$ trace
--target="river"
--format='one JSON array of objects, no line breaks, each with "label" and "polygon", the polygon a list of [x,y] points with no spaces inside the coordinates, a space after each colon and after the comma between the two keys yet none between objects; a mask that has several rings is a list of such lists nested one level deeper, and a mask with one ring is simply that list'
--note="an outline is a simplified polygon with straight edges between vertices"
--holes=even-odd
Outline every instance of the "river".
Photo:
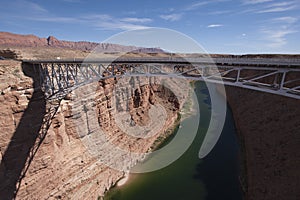
[{"label": "river", "polygon": [[[227,108],[226,121],[221,136],[213,150],[203,159],[198,159],[198,153],[206,132],[209,123],[210,115],[210,102],[207,89],[204,83],[196,81],[194,90],[198,99],[199,105],[201,112],[201,118],[200,123],[196,137],[192,144],[189,148],[180,158],[170,165],[162,169],[152,172],[140,174],[131,174],[128,181],[125,185],[113,187],[105,196],[104,200],[163,200],[167,199],[180,200],[195,200],[242,199],[242,194],[238,178],[239,174],[239,166],[238,155],[239,147],[233,117],[229,107]],[[189,124],[196,123],[194,118],[191,116],[183,120],[181,129],[188,133],[189,131]]]}]

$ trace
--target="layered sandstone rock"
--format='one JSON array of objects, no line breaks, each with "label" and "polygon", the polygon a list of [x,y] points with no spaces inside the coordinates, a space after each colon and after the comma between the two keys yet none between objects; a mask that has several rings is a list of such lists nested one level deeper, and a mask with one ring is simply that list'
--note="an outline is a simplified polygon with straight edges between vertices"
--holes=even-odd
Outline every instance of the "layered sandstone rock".
[{"label": "layered sandstone rock", "polygon": [[[174,90],[179,90],[175,83],[167,88],[159,84],[159,80],[133,81],[121,83],[121,80],[109,79],[84,86],[75,91],[61,102],[55,101],[45,101],[39,86],[38,76],[31,66],[21,66],[21,62],[1,61],[0,76],[1,82],[0,93],[1,108],[0,115],[1,130],[0,145],[1,154],[0,177],[0,193],[1,199],[11,199],[17,190],[17,199],[94,199],[101,196],[125,174],[135,163],[144,158],[142,153],[148,152],[157,138],[173,125],[177,117],[177,112],[181,104],[172,92]],[[133,136],[125,132],[131,127],[150,129],[154,129],[157,124],[154,113],[161,113],[165,122],[161,124],[161,128],[145,139],[143,135]],[[104,149],[99,136],[101,130],[105,140],[117,147],[125,150],[125,154],[119,154],[109,149]],[[126,157],[129,151],[138,153],[136,157]],[[106,161],[116,164],[115,168],[108,167]],[[187,97],[186,90],[180,95],[183,99]],[[123,127],[118,124],[119,120],[125,120]],[[121,171],[117,166],[122,166]],[[129,117],[131,121],[127,123]]]}]

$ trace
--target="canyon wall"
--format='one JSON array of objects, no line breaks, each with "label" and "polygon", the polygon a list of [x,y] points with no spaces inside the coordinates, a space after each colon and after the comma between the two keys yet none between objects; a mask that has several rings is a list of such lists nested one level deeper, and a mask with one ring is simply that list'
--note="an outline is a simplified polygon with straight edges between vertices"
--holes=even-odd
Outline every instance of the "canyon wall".
[{"label": "canyon wall", "polygon": [[242,173],[241,180],[245,194],[245,199],[251,200],[262,199],[289,199],[293,200],[300,199],[300,192],[299,188],[300,182],[300,153],[299,149],[300,145],[300,136],[299,132],[300,128],[300,110],[299,106],[300,100],[285,97],[276,95],[234,87],[226,86],[226,90],[227,98],[233,113],[241,146]]},{"label": "canyon wall", "polygon": [[[18,199],[96,199],[101,196],[112,186],[137,162],[144,157],[139,155],[133,159],[123,154],[115,154],[107,149],[103,149],[99,136],[99,131],[102,131],[105,140],[117,147],[124,149],[131,152],[144,153],[150,151],[157,138],[165,134],[177,119],[177,112],[181,105],[171,91],[180,88],[167,88],[159,84],[158,79],[129,81],[125,81],[119,89],[115,90],[119,80],[109,79],[84,86],[69,95],[61,101],[45,101],[43,94],[39,87],[39,79],[32,66],[26,66],[16,61],[0,61],[0,88],[1,92],[0,99],[1,104],[0,115],[1,128],[0,147],[1,154],[0,161],[0,193],[1,199],[10,199],[14,196]],[[143,128],[149,135],[145,138],[138,135],[129,136],[126,132],[129,128],[133,130]],[[156,127],[157,113],[160,113],[164,120],[159,129],[151,132]],[[110,164],[118,163],[114,168],[108,167],[106,161]],[[89,92],[90,88],[95,89],[92,96]],[[182,95],[183,99],[187,97],[187,93]],[[123,127],[119,125],[121,119]],[[121,166],[122,170],[117,169]]]}]

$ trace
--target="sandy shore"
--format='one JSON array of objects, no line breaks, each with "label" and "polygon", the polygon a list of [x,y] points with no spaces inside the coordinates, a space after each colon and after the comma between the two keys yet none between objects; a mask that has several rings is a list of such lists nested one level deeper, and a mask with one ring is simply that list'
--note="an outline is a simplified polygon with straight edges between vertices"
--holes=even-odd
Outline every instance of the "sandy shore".
[{"label": "sandy shore", "polygon": [[122,178],[117,182],[117,186],[121,186],[125,184],[126,184],[127,180],[128,182],[129,176],[130,176],[128,172],[126,172],[123,178]]}]

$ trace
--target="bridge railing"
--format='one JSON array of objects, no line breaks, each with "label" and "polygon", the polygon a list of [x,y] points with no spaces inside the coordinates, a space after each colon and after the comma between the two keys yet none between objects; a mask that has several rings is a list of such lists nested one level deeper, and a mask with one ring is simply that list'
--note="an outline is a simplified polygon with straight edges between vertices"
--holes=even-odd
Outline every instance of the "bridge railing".
[{"label": "bridge railing", "polygon": [[42,87],[46,94],[47,98],[54,98],[63,96],[74,89],[83,85],[103,79],[114,78],[118,78],[124,76],[144,76],[151,77],[155,76],[175,78],[183,78],[193,80],[197,80],[239,87],[286,96],[294,98],[300,99],[300,69],[290,68],[269,67],[234,65],[215,65],[211,63],[199,63],[195,64],[179,62],[180,63],[161,63],[157,62],[149,63],[139,63],[132,61],[131,62],[103,63],[40,63],[41,73]]},{"label": "bridge railing", "polygon": [[188,64],[186,63],[197,64],[201,63],[203,64],[207,63],[208,64],[220,64],[229,65],[236,64],[236,65],[240,64],[252,66],[254,65],[259,66],[267,66],[290,67],[300,67],[300,58],[264,58],[234,57],[230,58],[229,56],[224,58],[220,57],[212,58],[208,56],[194,58],[188,57],[174,57],[168,56],[170,57],[160,57],[162,58],[152,57],[138,58],[122,57],[115,59],[108,58],[94,59],[96,60],[90,59],[84,59],[86,60],[78,59],[56,60],[24,60],[24,62],[39,64],[42,63],[71,63],[69,64],[76,63],[169,63]]}]

